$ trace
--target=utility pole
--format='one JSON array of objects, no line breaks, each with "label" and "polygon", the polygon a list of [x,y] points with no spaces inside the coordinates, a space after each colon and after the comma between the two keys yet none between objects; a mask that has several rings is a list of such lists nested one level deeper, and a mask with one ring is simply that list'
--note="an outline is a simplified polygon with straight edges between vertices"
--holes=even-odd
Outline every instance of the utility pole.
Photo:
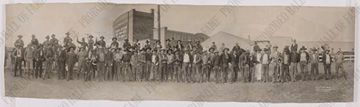
[{"label": "utility pole", "polygon": [[160,24],[161,26],[160,21],[160,5],[157,5],[158,11],[157,12],[158,16],[157,14],[158,18],[157,16],[158,26],[158,37],[160,41],[161,39],[161,33],[160,35],[161,31],[161,27]]}]

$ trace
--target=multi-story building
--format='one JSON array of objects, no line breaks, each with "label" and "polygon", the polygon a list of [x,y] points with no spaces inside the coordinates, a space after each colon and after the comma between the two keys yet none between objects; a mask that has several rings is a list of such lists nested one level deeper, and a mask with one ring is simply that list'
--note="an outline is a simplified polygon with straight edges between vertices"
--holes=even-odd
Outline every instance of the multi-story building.
[{"label": "multi-story building", "polygon": [[114,34],[118,39],[119,40],[129,39],[129,41],[141,40],[148,39],[152,38],[153,34],[154,20],[154,11],[155,10],[151,9],[151,13],[137,11],[134,9],[131,10],[121,15],[117,18],[116,19],[113,24]]},{"label": "multi-story building", "polygon": [[[165,47],[165,40],[174,38],[176,40],[188,41],[193,40],[200,41],[202,42],[209,38],[207,35],[200,33],[190,33],[172,30],[170,30],[166,27],[161,27],[159,31],[159,28],[157,18],[158,18],[153,9],[152,8],[150,13],[137,11],[134,9],[131,10],[121,15],[117,18],[116,19],[113,24],[114,33],[115,37],[117,37],[119,41],[126,39],[129,39],[130,42],[135,42],[133,41],[138,40],[141,42],[145,42],[145,40],[160,40],[160,43],[161,41],[163,47]],[[159,36],[159,32],[160,30],[160,34]]]}]

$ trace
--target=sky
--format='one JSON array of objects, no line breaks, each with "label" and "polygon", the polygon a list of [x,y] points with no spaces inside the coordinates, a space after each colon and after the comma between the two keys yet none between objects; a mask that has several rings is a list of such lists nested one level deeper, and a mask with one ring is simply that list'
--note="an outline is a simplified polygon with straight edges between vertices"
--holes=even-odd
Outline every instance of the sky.
[{"label": "sky", "polygon": [[[285,13],[288,15],[284,23],[273,32],[273,36],[285,36],[293,38],[299,41],[318,41],[327,37],[326,33],[330,30],[337,30],[333,27],[339,22],[344,22],[342,31],[337,36],[330,38],[335,41],[354,41],[355,35],[354,25],[356,24],[353,17],[348,24],[343,17],[349,12],[349,8],[339,7],[301,7],[293,14],[286,13],[287,7],[275,7],[243,6],[239,7],[209,6],[179,5],[163,5],[161,8],[161,26],[174,30],[193,33],[204,33],[210,36],[220,31],[226,32],[243,37],[260,38],[260,34],[273,26],[269,25],[281,15]],[[25,44],[29,43],[32,34],[36,35],[40,42],[44,41],[46,35],[55,34],[60,41],[70,29],[80,33],[79,38],[85,37],[85,34],[92,34],[96,36],[103,35],[108,39],[112,37],[113,31],[112,24],[115,19],[122,14],[134,8],[139,11],[150,12],[150,9],[156,9],[157,5],[128,5],[114,4],[84,3],[78,4],[58,3],[56,4],[50,4],[36,5],[40,8],[34,8],[30,9],[27,7],[35,5],[23,4],[10,4],[6,5],[6,24],[8,28],[11,22],[18,22],[18,27],[14,32],[6,34],[6,46],[12,46],[18,35],[24,35],[23,39]],[[94,17],[88,18],[89,23],[81,23],[81,20],[91,15]],[[27,21],[19,21],[18,17],[25,14]],[[76,35],[72,38],[76,40]],[[101,9],[94,10],[97,7]],[[90,13],[96,12],[96,15]]]}]

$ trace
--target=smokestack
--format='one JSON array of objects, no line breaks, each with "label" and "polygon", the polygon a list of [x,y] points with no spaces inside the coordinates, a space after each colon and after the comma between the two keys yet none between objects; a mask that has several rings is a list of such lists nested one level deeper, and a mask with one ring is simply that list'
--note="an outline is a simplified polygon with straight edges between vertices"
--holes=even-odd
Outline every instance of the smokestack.
[{"label": "smokestack", "polygon": [[158,26],[158,36],[160,40],[161,35],[160,31],[161,33],[161,29],[159,28],[161,28],[160,24],[161,26],[160,21],[160,16],[161,18],[160,13],[160,5],[157,6],[158,8],[157,16],[159,17],[157,17],[158,23],[157,22]]}]

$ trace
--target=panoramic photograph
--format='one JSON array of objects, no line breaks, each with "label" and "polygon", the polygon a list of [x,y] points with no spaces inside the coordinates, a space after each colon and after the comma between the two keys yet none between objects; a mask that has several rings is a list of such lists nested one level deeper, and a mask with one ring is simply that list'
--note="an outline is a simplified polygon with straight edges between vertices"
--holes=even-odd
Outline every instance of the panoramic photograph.
[{"label": "panoramic photograph", "polygon": [[5,9],[6,25],[4,69],[5,95],[9,97],[52,99],[107,100],[124,101],[141,101],[145,100],[227,102],[260,102],[283,103],[353,102],[355,61],[355,9],[351,7],[327,7],[303,6],[301,0],[292,6],[239,6],[238,0],[230,0],[229,5],[182,5],[122,4],[98,2],[90,3],[68,3],[6,4]]}]

